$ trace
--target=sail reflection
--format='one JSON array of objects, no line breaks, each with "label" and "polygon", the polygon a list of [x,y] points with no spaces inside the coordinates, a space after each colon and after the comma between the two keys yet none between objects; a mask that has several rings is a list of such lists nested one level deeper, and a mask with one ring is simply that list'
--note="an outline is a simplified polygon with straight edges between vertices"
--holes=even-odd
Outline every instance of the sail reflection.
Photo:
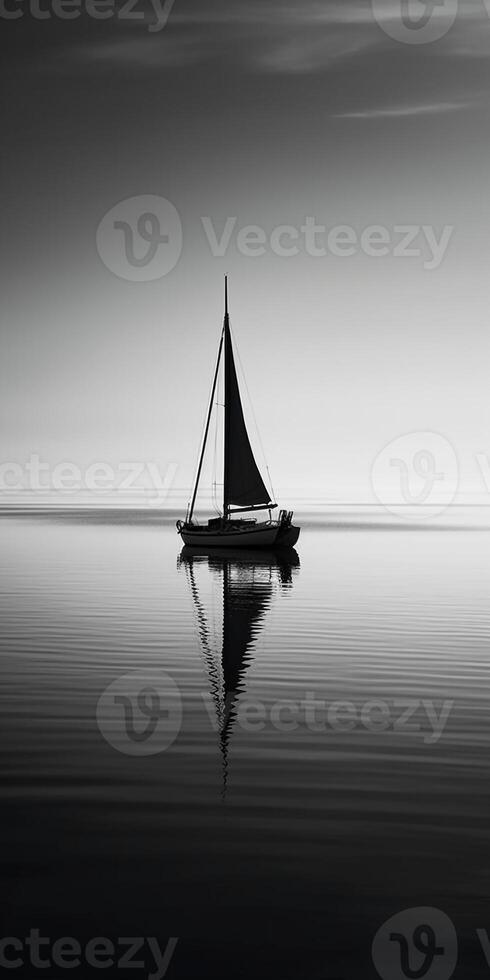
[{"label": "sail reflection", "polygon": [[211,694],[216,714],[223,773],[223,796],[226,792],[229,773],[229,751],[240,695],[245,689],[245,675],[254,658],[257,642],[273,599],[279,592],[292,586],[294,573],[299,570],[299,557],[293,548],[283,548],[276,551],[219,548],[203,551],[185,546],[179,557],[179,565],[184,567],[196,612],[200,643],[208,674]]}]

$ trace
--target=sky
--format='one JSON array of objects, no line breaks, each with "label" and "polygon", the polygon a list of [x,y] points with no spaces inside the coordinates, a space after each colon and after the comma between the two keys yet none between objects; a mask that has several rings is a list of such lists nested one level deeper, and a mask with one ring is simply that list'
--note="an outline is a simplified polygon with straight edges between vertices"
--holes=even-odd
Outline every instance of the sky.
[{"label": "sky", "polygon": [[[130,20],[122,2],[98,6],[107,19],[93,17],[93,0],[73,0],[63,11],[81,15],[64,20],[54,0],[5,0],[3,17],[0,428],[2,464],[24,465],[35,455],[52,469],[64,461],[84,470],[99,461],[118,472],[121,464],[153,461],[185,495],[192,480],[222,322],[224,273],[229,275],[231,321],[276,495],[286,507],[305,499],[372,500],[372,465],[385,446],[409,433],[438,433],[455,449],[463,489],[485,491],[481,460],[490,454],[488,291],[490,200],[488,188],[490,57],[490,3],[408,3],[408,16],[396,0],[175,0],[167,5],[168,21],[157,31],[161,4],[139,1]],[[405,25],[427,15],[430,28]]]}]

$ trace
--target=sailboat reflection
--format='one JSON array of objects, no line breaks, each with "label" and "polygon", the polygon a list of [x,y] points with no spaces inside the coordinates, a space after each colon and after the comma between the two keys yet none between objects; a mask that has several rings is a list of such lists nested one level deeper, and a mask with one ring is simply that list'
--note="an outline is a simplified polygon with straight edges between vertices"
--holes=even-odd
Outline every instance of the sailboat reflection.
[{"label": "sailboat reflection", "polygon": [[[196,612],[200,642],[209,677],[211,693],[216,713],[220,749],[222,758],[223,792],[225,797],[229,773],[229,751],[240,695],[245,689],[244,677],[250,664],[264,620],[275,594],[292,586],[293,576],[299,569],[299,556],[293,548],[283,548],[276,551],[221,548],[202,550],[185,546],[179,556],[178,565],[184,566]],[[215,617],[216,591],[221,592],[222,584],[222,616]],[[210,605],[210,612],[206,612],[206,605]],[[202,598],[206,592],[207,600]]]}]

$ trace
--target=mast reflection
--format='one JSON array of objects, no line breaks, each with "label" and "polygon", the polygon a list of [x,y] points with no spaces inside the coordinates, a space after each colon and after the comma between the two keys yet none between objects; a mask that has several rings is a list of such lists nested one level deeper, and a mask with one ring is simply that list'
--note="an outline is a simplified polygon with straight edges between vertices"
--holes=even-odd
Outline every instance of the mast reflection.
[{"label": "mast reflection", "polygon": [[[226,793],[229,774],[229,753],[240,694],[245,690],[245,675],[253,659],[256,645],[272,600],[281,591],[292,587],[294,575],[299,571],[299,556],[293,548],[282,548],[275,551],[221,548],[202,550],[185,546],[179,557],[179,565],[184,567],[196,612],[200,643],[208,672],[211,693],[215,709],[222,761],[223,797]],[[216,585],[220,594],[222,609],[215,617]],[[204,570],[211,575],[202,576]]]}]

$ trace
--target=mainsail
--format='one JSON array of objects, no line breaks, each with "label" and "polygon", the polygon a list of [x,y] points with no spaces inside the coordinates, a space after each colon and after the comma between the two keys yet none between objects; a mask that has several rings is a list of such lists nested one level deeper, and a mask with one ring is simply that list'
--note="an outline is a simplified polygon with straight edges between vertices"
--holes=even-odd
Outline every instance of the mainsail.
[{"label": "mainsail", "polygon": [[225,280],[224,354],[225,382],[224,410],[225,414],[224,429],[224,485],[223,502],[225,517],[231,505],[244,509],[253,508],[258,509],[273,506],[270,498],[270,494],[265,485],[255,460],[246,428],[235,365],[229,321],[227,297],[227,281]]},{"label": "mainsail", "polygon": [[223,515],[226,520],[231,512],[242,510],[275,508],[256,463],[250,443],[244,417],[235,365],[229,320],[228,306],[227,279],[225,276],[225,312],[224,323],[220,341],[210,400],[192,498],[188,511],[187,520],[191,523],[201,474],[208,435],[221,358],[224,346],[224,460],[223,483]]},{"label": "mainsail", "polygon": [[275,508],[256,463],[249,439],[245,422],[235,365],[229,320],[228,305],[227,279],[225,276],[225,310],[224,323],[220,341],[210,400],[192,498],[188,509],[187,520],[191,523],[203,464],[222,353],[224,348],[224,460],[223,483],[223,515],[226,520],[230,513],[239,510],[262,509]]}]

